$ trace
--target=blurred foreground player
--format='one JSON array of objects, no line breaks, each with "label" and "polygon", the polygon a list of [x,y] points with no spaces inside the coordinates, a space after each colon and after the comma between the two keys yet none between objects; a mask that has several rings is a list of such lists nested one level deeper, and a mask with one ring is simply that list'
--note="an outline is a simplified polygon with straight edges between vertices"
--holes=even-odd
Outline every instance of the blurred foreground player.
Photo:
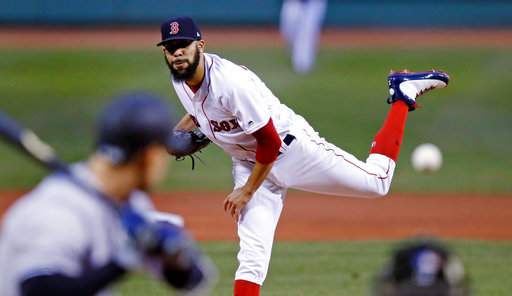
[{"label": "blurred foreground player", "polygon": [[183,229],[165,220],[152,218],[166,215],[155,215],[150,201],[146,193],[166,175],[168,160],[166,147],[173,123],[170,106],[149,94],[133,93],[117,98],[106,108],[98,123],[95,152],[87,162],[72,165],[70,174],[58,172],[47,177],[33,190],[16,202],[5,215],[0,234],[0,296],[61,295],[110,295],[108,287],[128,272],[144,268],[173,287],[185,293],[199,293],[209,286],[213,269],[207,258],[199,251]]}]

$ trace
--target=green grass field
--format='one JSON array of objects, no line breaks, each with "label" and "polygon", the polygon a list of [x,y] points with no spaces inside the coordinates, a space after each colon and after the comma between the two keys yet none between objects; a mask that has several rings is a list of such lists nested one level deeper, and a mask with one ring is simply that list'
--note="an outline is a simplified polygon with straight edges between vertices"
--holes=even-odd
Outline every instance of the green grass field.
[{"label": "green grass field", "polygon": [[[269,296],[352,296],[369,295],[369,288],[373,277],[384,264],[397,242],[371,242],[307,243],[277,243],[274,249],[273,256],[267,280],[262,289],[262,295]],[[511,243],[500,243],[452,240],[447,242],[462,260],[466,268],[475,295],[496,296],[509,296],[512,284],[509,280],[512,261]],[[212,256],[220,271],[220,280],[211,296],[223,296],[232,294],[232,279],[236,266],[235,255],[238,245],[234,243],[206,243],[202,245],[205,251]],[[134,276],[122,283],[119,288],[122,295],[169,295],[167,290],[157,282],[142,276]]]},{"label": "green grass field", "polygon": [[[256,49],[249,51],[212,49],[229,59],[252,68],[267,84],[282,101],[307,118],[314,127],[326,138],[362,159],[366,157],[371,140],[380,127],[388,108],[385,99],[387,95],[386,75],[390,69],[422,69],[439,68],[449,72],[453,80],[448,89],[434,92],[425,97],[424,109],[411,114],[393,187],[393,191],[512,192],[512,159],[505,156],[512,152],[512,77],[509,72],[512,67],[512,56],[508,50],[463,50],[458,49],[418,50],[345,50],[325,49],[321,51],[317,70],[309,76],[299,76],[292,73],[284,50]],[[1,50],[0,71],[1,109],[23,122],[56,147],[67,161],[76,161],[85,157],[92,147],[93,123],[98,112],[110,96],[127,90],[140,89],[154,91],[171,100],[176,100],[168,81],[168,73],[159,51],[154,51],[125,51]],[[172,173],[164,185],[166,189],[197,189],[197,183],[205,190],[214,189],[228,190],[231,185],[229,160],[220,149],[212,146],[205,150],[203,156],[205,163],[192,172],[188,161],[176,164]],[[0,188],[30,187],[43,175],[43,171],[16,155],[14,151],[0,145]],[[415,174],[409,163],[409,156],[414,146],[426,142],[436,143],[444,153],[444,166],[439,173],[427,176]]]},{"label": "green grass field", "polygon": [[[308,76],[297,76],[291,72],[287,55],[284,50],[214,50],[229,59],[252,68],[267,84],[282,101],[307,118],[324,137],[362,159],[366,157],[372,138],[378,130],[388,109],[385,99],[387,95],[386,75],[390,69],[424,70],[432,67],[448,71],[452,78],[449,88],[429,94],[425,99],[424,108],[411,114],[392,190],[410,192],[512,192],[512,160],[509,156],[512,151],[512,56],[508,50],[446,49],[429,50],[323,49],[320,53],[317,70]],[[152,91],[174,101],[175,96],[168,82],[168,73],[159,51],[126,51],[4,50],[0,51],[0,108],[33,129],[56,148],[66,161],[80,161],[91,151],[95,118],[110,96],[128,90],[140,89]],[[263,295],[366,295],[371,277],[382,264],[392,246],[391,242],[369,242],[309,243],[276,243],[268,279],[263,289]],[[462,258],[473,279],[476,295],[495,296],[509,296],[512,284],[509,280],[512,261],[512,243],[500,243],[452,240],[451,244]],[[206,164],[196,164],[196,170],[190,171],[190,161],[177,162],[162,188],[169,190],[229,190],[231,186],[230,161],[219,148],[211,146],[203,152],[202,157]],[[0,145],[0,188],[8,189],[32,187],[46,173],[4,145]],[[221,275],[219,284],[213,295],[230,295],[232,278],[236,265],[236,243],[204,243],[203,247],[219,267]],[[415,174],[409,163],[409,156],[415,146],[425,142],[436,143],[443,151],[444,165],[440,172],[430,175]],[[169,295],[158,283],[141,276],[134,276],[120,286],[121,295]]]}]

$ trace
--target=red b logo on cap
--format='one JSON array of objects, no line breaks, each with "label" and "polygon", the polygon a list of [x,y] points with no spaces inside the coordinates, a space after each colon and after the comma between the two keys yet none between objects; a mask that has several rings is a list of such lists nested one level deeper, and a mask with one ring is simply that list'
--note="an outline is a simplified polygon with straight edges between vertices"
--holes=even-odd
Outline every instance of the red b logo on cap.
[{"label": "red b logo on cap", "polygon": [[173,35],[174,35],[178,33],[179,31],[179,23],[177,22],[173,22],[171,23],[170,24],[170,29],[171,27],[170,34]]}]

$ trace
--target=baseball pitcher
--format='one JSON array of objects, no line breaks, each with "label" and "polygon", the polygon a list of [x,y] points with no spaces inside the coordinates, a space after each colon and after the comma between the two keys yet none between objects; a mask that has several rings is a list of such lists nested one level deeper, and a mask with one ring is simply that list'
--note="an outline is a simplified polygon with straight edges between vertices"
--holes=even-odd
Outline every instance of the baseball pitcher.
[{"label": "baseball pitcher", "polygon": [[287,189],[292,188],[331,195],[376,198],[385,196],[389,190],[397,159],[408,112],[416,109],[416,99],[422,94],[432,89],[445,87],[448,83],[449,76],[443,72],[433,71],[417,73],[399,72],[390,74],[388,78],[391,108],[381,130],[377,133],[368,157],[364,162],[322,138],[305,119],[283,104],[250,69],[204,51],[206,44],[199,29],[192,19],[185,17],[176,17],[161,24],[161,45],[166,62],[171,73],[171,83],[187,113],[175,127],[176,131],[190,131],[197,128],[210,140],[232,157],[233,167],[234,191],[224,200],[224,210],[236,220],[240,245],[238,256],[239,265],[235,276],[234,295],[258,295],[267,273],[275,230],[282,210]]}]

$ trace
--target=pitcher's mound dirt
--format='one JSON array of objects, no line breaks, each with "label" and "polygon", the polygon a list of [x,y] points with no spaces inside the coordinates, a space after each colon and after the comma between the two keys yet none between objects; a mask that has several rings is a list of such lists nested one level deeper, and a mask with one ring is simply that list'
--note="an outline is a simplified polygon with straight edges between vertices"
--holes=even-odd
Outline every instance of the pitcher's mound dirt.
[{"label": "pitcher's mound dirt", "polygon": [[[500,195],[472,195],[438,194],[433,195],[419,194],[394,194],[384,198],[374,200],[333,197],[297,192],[289,192],[275,239],[285,241],[301,241],[308,240],[319,241],[385,239],[396,239],[418,235],[425,235],[449,238],[460,238],[490,240],[512,240],[512,196]],[[157,194],[154,199],[158,209],[179,214],[185,218],[186,225],[197,239],[209,241],[216,240],[236,241],[236,226],[234,220],[223,211],[222,203],[227,193],[215,192],[174,192]],[[0,208],[5,209],[20,193],[7,193],[1,193]]]}]

